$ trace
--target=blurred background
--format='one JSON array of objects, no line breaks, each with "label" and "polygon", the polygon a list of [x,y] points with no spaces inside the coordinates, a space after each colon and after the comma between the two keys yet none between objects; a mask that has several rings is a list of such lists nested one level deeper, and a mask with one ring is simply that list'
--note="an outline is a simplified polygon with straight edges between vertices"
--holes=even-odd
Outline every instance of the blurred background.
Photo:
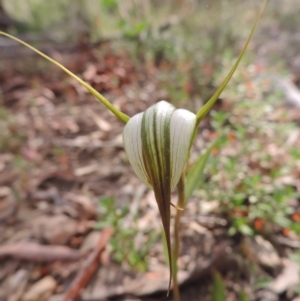
[{"label": "blurred background", "polygon": [[[153,193],[138,180],[129,165],[122,143],[123,125],[77,83],[60,70],[21,45],[0,35],[0,300],[18,301],[69,300],[72,289],[72,300],[140,300],[147,301],[166,300],[165,293],[168,282],[168,273],[161,236],[161,224]],[[300,131],[300,2],[296,0],[270,0],[241,64],[211,113],[201,124],[187,169],[216,141],[196,191],[187,204],[182,218],[179,266],[179,279],[183,301],[261,300],[276,301],[300,301]],[[117,107],[130,116],[142,111],[163,98],[175,105],[196,112],[212,95],[232,67],[250,32],[262,0],[175,0],[171,1],[143,0],[0,0],[0,29],[29,43],[61,63],[104,95]],[[114,230],[109,236],[107,228]]]}]

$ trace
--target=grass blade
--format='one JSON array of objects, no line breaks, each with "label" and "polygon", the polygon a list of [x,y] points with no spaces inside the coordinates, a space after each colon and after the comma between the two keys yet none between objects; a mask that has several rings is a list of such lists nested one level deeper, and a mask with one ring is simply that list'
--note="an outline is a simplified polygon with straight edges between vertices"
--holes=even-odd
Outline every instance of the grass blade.
[{"label": "grass blade", "polygon": [[204,169],[209,158],[211,152],[213,148],[214,148],[218,145],[222,139],[223,141],[223,136],[222,136],[216,140],[205,152],[203,155],[199,156],[199,157],[195,163],[191,168],[188,173],[186,177],[185,190],[185,198],[186,202],[191,196],[196,188],[199,187],[200,183],[203,179],[203,175]]},{"label": "grass blade", "polygon": [[218,272],[215,272],[213,276],[213,281],[212,296],[211,301],[226,301],[226,291],[224,283],[222,278]]}]

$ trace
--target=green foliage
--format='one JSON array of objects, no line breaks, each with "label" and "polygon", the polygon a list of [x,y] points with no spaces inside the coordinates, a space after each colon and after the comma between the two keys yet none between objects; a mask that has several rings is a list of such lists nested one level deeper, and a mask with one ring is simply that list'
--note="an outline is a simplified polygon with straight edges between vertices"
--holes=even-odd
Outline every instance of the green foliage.
[{"label": "green foliage", "polygon": [[[299,278],[300,276],[300,250],[297,250],[293,252],[290,256],[290,260],[296,263],[299,267]],[[298,284],[294,289],[294,291],[296,294],[300,294],[300,280]]]},{"label": "green foliage", "polygon": [[102,207],[102,211],[100,207],[100,210],[101,218],[96,225],[96,229],[101,229],[105,228],[110,227],[114,229],[120,226],[119,224],[122,219],[128,215],[129,211],[129,207],[127,206],[124,207],[120,209],[117,209],[116,206],[115,199],[113,198],[102,198],[100,201],[100,206]]},{"label": "green foliage", "polygon": [[[218,212],[230,221],[229,233],[231,235],[238,233],[245,235],[252,235],[257,232],[264,233],[287,229],[295,233],[300,233],[300,225],[291,218],[296,208],[292,205],[299,196],[293,186],[285,183],[284,179],[293,174],[294,163],[299,159],[299,152],[294,147],[284,143],[297,125],[289,121],[283,122],[272,121],[270,116],[274,116],[274,112],[282,112],[278,119],[283,120],[289,118],[284,110],[280,111],[279,103],[275,97],[268,96],[269,91],[263,85],[265,79],[247,71],[246,66],[241,66],[241,70],[235,75],[235,86],[225,92],[225,98],[228,106],[232,108],[232,115],[221,111],[212,111],[211,116],[211,124],[214,130],[219,134],[227,136],[226,142],[219,148],[217,156],[212,156],[208,163],[206,175],[209,181],[205,184],[206,190],[199,192],[203,198],[209,200],[219,200]],[[267,150],[272,146],[276,155],[273,155]],[[247,83],[252,88],[250,95],[246,88]],[[261,96],[263,91],[265,93],[263,102]],[[280,156],[275,152],[280,152]]]},{"label": "green foliage", "polygon": [[200,110],[197,113],[197,123],[198,125],[207,114],[208,114],[219,97],[228,84],[230,80],[235,72],[241,60],[244,56],[246,50],[252,38],[259,21],[262,13],[266,4],[266,0],[263,3],[257,16],[255,22],[245,43],[235,63],[228,73],[223,81],[221,82],[216,91]]},{"label": "green foliage", "polygon": [[203,178],[204,170],[209,158],[211,152],[213,148],[217,146],[218,143],[220,143],[220,139],[217,139],[204,153],[204,154],[199,156],[197,160],[193,165],[189,171],[186,177],[185,188],[185,197],[186,203],[188,200],[192,195],[195,189],[200,187],[200,186],[203,182]]},{"label": "green foliage", "polygon": [[250,300],[247,294],[245,293],[247,292],[241,291],[240,294],[240,300],[243,301],[250,301]]},{"label": "green foliage", "polygon": [[113,12],[118,8],[118,4],[116,0],[101,0],[101,4],[104,8],[106,10],[109,12]]},{"label": "green foliage", "polygon": [[147,235],[147,240],[137,246],[135,242],[139,230],[134,222],[126,226],[125,221],[128,223],[128,218],[130,218],[130,211],[128,206],[124,206],[123,208],[118,208],[114,198],[101,198],[100,203],[99,211],[100,209],[99,220],[95,226],[95,229],[112,228],[114,232],[113,236],[110,240],[111,252],[114,260],[119,263],[127,263],[133,268],[139,271],[147,271],[147,256],[151,247],[159,237],[159,233],[149,231],[144,235]]},{"label": "green foliage", "polygon": [[221,276],[218,272],[215,272],[213,276],[213,284],[211,297],[211,301],[225,301],[226,299],[226,291],[225,286],[223,280]]},{"label": "green foliage", "polygon": [[[169,97],[173,103],[180,102],[196,97],[206,101],[213,93],[212,78],[214,74],[222,69],[221,58],[229,52],[235,56],[236,50],[241,48],[238,44],[248,33],[254,20],[249,20],[249,24],[245,24],[245,14],[258,6],[243,3],[237,0],[232,1],[226,0],[222,1],[222,6],[219,0],[204,9],[202,3],[195,3],[193,8],[186,13],[179,9],[174,16],[174,4],[151,1],[146,5],[143,1],[127,1],[105,0],[92,1],[74,0],[55,0],[51,1],[35,0],[29,0],[27,5],[21,0],[4,0],[10,13],[18,19],[26,21],[31,29],[55,33],[59,40],[76,41],[80,38],[81,33],[88,32],[92,40],[98,40],[103,37],[109,37],[122,36],[132,41],[132,43],[124,43],[121,47],[130,51],[138,67],[146,62],[154,62],[157,67],[162,66],[158,79],[167,91]],[[200,33],[201,39],[195,38],[194,32]],[[48,14],[49,10],[54,14]],[[230,8],[234,6],[234,11]]]},{"label": "green foliage", "polygon": [[23,129],[21,129],[13,116],[10,116],[9,112],[3,107],[0,107],[0,152],[6,152],[19,153],[25,139],[25,135],[24,134]]},{"label": "green foliage", "polygon": [[122,32],[125,38],[132,39],[136,39],[143,31],[147,29],[147,22],[145,21],[140,21],[134,24],[130,24],[125,21],[122,21],[121,23],[120,21]]},{"label": "green foliage", "polygon": [[268,287],[268,286],[272,280],[271,277],[267,276],[263,276],[256,279],[256,280],[254,284],[254,288],[257,290],[263,289]]},{"label": "green foliage", "polygon": [[[214,272],[213,277],[213,282],[211,296],[211,301],[225,301],[227,300],[226,295],[226,288],[223,280],[219,272]],[[246,292],[242,290],[239,294],[239,300],[244,301],[250,301]]]}]

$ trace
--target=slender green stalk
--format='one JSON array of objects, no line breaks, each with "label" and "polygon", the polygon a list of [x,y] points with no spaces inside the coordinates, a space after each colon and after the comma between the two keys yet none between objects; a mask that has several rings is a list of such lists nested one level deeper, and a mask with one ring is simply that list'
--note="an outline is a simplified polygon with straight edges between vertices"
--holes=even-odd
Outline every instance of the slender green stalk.
[{"label": "slender green stalk", "polygon": [[267,0],[264,0],[261,6],[258,14],[254,24],[247,40],[243,48],[234,65],[222,83],[214,94],[207,102],[197,113],[197,126],[199,125],[202,120],[208,113],[211,109],[217,100],[218,98],[225,88],[233,75],[239,64],[250,42],[260,19],[264,9],[267,2]]},{"label": "slender green stalk", "polygon": [[40,51],[23,41],[15,37],[4,32],[0,31],[0,35],[6,36],[7,37],[25,46],[33,51],[39,55],[55,65],[65,72],[68,75],[75,80],[84,87],[94,96],[105,106],[121,121],[126,124],[130,118],[125,114],[120,111],[114,106],[102,95],[92,87],[84,81],[78,77],[62,65],[56,61]]},{"label": "slender green stalk", "polygon": [[[173,260],[174,264],[173,269],[173,295],[174,301],[180,301],[180,294],[178,281],[177,276],[177,270],[178,272],[177,263],[179,255],[180,243],[179,233],[180,223],[180,219],[183,211],[181,210],[177,210],[174,225],[174,239]],[[182,208],[184,208],[185,202],[185,191],[184,175],[183,173],[177,185],[178,193],[178,200],[177,207]]]}]

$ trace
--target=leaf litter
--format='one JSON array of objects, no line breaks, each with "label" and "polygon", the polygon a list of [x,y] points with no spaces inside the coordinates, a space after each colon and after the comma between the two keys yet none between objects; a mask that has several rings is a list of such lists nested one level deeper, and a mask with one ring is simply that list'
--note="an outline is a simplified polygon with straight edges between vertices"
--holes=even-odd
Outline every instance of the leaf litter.
[{"label": "leaf litter", "polygon": [[[121,124],[78,85],[50,66],[36,75],[22,76],[7,63],[6,71],[1,75],[2,105],[0,114],[5,117],[0,123],[1,130],[0,177],[0,300],[117,300],[113,297],[118,295],[120,300],[164,300],[164,293],[148,298],[142,296],[165,291],[168,281],[168,274],[161,245],[155,239],[149,249],[147,270],[142,272],[130,267],[126,261],[118,265],[112,258],[107,229],[94,230],[97,222],[105,221],[105,217],[99,213],[99,199],[114,197],[116,201],[116,211],[130,205],[131,214],[125,217],[124,224],[129,228],[134,226],[138,229],[134,248],[140,249],[149,239],[151,231],[160,232],[160,224],[153,194],[137,180],[128,164],[120,139],[122,130]],[[182,248],[179,260],[179,281],[183,286],[182,300],[196,300],[200,293],[204,297],[200,300],[209,300],[211,272],[215,270],[221,271],[228,290],[232,292],[231,300],[238,300],[240,290],[246,290],[253,298],[257,292],[250,286],[252,277],[273,277],[269,287],[281,282],[280,294],[291,289],[287,283],[282,281],[290,266],[286,259],[292,247],[299,239],[277,229],[272,229],[277,241],[256,236],[242,239],[239,235],[228,237],[228,217],[217,210],[220,201],[215,197],[207,200],[200,190],[189,202],[184,213],[181,229]],[[166,91],[160,87],[159,81],[153,78],[153,68],[140,70],[135,67],[126,53],[115,53],[108,47],[100,57],[96,49],[83,54],[76,53],[63,58],[67,67],[79,74],[99,91],[108,95],[115,105],[130,115],[142,111],[157,101],[166,97]],[[265,134],[264,148],[275,158],[262,167],[260,157],[240,158],[242,164],[267,175],[279,160],[288,156],[274,138],[275,132],[271,130]],[[198,153],[216,137],[210,120],[203,124],[191,157],[195,159]],[[285,106],[279,105],[267,115],[269,122],[294,122],[300,119],[297,110],[286,110]],[[290,185],[300,192],[299,169],[297,165],[291,167],[291,174],[280,177],[276,185]],[[232,132],[228,137],[231,143],[222,150],[226,157],[236,155],[241,146]],[[299,129],[294,129],[287,142],[295,148],[299,147]],[[229,111],[233,108],[230,91],[220,102],[220,106]],[[221,171],[216,181],[225,189],[231,189],[230,182]],[[255,81],[245,87],[248,97],[255,99]],[[233,110],[233,119],[245,117],[241,107]],[[255,265],[254,276],[248,271],[251,264]],[[299,212],[299,201],[292,206]],[[141,217],[136,224],[135,217],[138,213]]]}]

